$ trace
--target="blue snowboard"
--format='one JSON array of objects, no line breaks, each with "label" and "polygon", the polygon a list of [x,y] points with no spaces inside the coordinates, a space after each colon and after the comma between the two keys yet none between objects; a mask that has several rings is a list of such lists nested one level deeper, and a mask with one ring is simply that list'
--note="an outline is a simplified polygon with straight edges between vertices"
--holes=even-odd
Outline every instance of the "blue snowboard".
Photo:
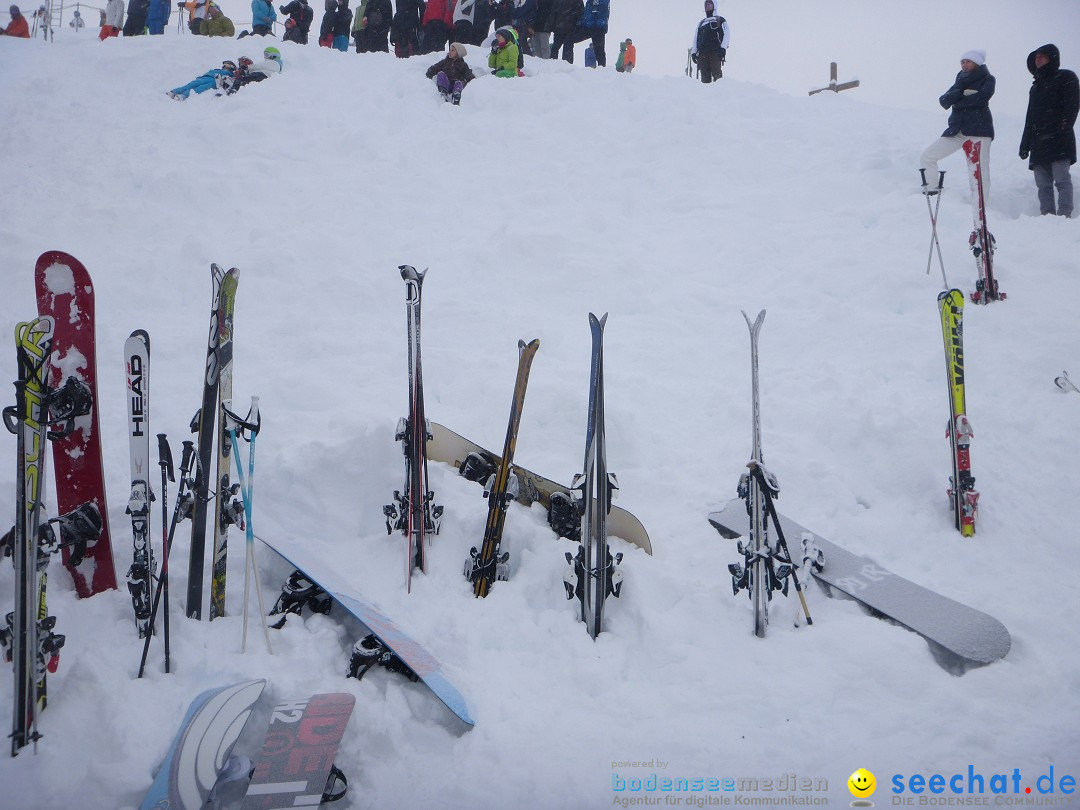
[{"label": "blue snowboard", "polygon": [[[1011,635],[1001,622],[985,613],[964,605],[890,572],[868,558],[856,555],[810,531],[783,515],[779,515],[782,531],[797,565],[803,538],[809,538],[824,555],[824,567],[813,576],[826,586],[842,592],[879,614],[917,633],[955,656],[974,664],[987,664],[1005,657],[1011,646]],[[733,499],[720,511],[709,514],[708,520],[724,538],[733,539],[746,534],[749,528],[745,503],[740,499]]]},{"label": "blue snowboard", "polygon": [[473,726],[475,721],[471,718],[466,700],[454,685],[447,680],[438,661],[426,650],[397,627],[392,621],[366,602],[351,593],[349,588],[331,571],[331,566],[306,555],[296,542],[290,544],[272,543],[260,537],[260,541],[294,568],[299,570],[312,582],[320,587],[339,605],[362,624],[388,648],[395,653],[444,704],[467,725]]},{"label": "blue snowboard", "polygon": [[209,795],[227,762],[229,755],[266,683],[262,678],[204,691],[193,701],[147,795],[140,806],[140,810],[199,810],[205,806]]}]

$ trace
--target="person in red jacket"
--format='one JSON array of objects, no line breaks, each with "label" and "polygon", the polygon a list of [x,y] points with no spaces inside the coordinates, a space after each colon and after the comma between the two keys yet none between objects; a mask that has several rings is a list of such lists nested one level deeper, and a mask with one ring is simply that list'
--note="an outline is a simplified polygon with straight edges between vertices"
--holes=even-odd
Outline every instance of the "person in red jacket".
[{"label": "person in red jacket", "polygon": [[453,21],[453,3],[449,0],[428,0],[422,19],[422,52],[429,53],[440,51],[445,47],[452,31]]},{"label": "person in red jacket", "polygon": [[29,38],[29,28],[26,19],[21,13],[18,5],[11,5],[9,11],[12,20],[6,28],[0,28],[0,35],[14,36],[16,37]]}]

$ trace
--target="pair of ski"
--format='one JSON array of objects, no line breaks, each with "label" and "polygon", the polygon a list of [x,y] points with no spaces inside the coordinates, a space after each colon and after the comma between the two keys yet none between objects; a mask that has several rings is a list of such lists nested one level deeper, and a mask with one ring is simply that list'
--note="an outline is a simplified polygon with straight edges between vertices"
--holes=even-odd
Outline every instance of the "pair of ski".
[{"label": "pair of ski", "polygon": [[[982,156],[982,142],[967,139],[963,145],[973,201],[974,227],[969,239],[969,245],[975,259],[978,277],[975,291],[971,293],[971,299],[974,303],[987,304],[993,301],[1005,300],[1007,294],[999,291],[994,269],[993,258],[997,242],[987,227]],[[920,169],[923,193],[926,198],[932,229],[927,268],[929,274],[934,251],[937,250],[944,286],[949,289],[936,228],[945,172],[939,172],[937,188],[931,188],[928,184],[924,169]],[[932,207],[930,196],[936,196],[936,202]]]},{"label": "pair of ski", "polygon": [[298,700],[282,701],[273,707],[261,750],[253,764],[249,756],[232,753],[256,709],[266,682],[262,678],[204,691],[192,702],[151,787],[140,806],[140,810],[199,810],[238,803],[243,810],[318,806],[344,797],[348,783],[343,773],[334,766],[334,758],[355,705],[355,697],[346,693],[325,693]]}]

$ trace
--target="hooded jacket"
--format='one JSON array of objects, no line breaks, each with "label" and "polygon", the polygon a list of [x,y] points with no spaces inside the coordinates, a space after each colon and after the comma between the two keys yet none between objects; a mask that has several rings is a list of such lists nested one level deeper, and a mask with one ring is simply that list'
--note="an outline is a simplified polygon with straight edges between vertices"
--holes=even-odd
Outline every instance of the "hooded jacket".
[{"label": "hooded jacket", "polygon": [[[1027,58],[1027,66],[1034,78],[1030,91],[1024,130],[1019,151],[1029,153],[1029,168],[1066,159],[1072,164],[1076,163],[1077,155],[1074,127],[1080,105],[1080,86],[1075,72],[1060,68],[1060,54],[1056,46],[1048,44],[1033,51]],[[1036,53],[1046,54],[1050,61],[1040,69],[1035,66]]]},{"label": "hooded jacket", "polygon": [[519,48],[517,44],[517,37],[512,28],[500,28],[496,33],[503,33],[507,40],[506,45],[500,48],[495,43],[488,59],[488,66],[497,77],[518,77],[518,64]]},{"label": "hooded jacket", "polygon": [[993,121],[988,102],[995,92],[996,82],[986,65],[977,65],[971,72],[959,71],[953,85],[938,100],[943,109],[951,109],[946,130],[942,133],[942,137],[952,137],[959,135],[994,138]]}]

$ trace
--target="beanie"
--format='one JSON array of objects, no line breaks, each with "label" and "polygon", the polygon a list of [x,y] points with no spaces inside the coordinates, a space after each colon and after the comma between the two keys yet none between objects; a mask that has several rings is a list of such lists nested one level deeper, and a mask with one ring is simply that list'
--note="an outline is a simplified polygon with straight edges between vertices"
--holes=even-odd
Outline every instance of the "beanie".
[{"label": "beanie", "polygon": [[986,60],[986,54],[984,50],[973,49],[966,52],[961,56],[961,60],[969,60],[980,66],[984,65]]},{"label": "beanie", "polygon": [[459,58],[464,59],[467,54],[467,50],[464,44],[456,42],[453,43],[449,46],[455,50]]}]

